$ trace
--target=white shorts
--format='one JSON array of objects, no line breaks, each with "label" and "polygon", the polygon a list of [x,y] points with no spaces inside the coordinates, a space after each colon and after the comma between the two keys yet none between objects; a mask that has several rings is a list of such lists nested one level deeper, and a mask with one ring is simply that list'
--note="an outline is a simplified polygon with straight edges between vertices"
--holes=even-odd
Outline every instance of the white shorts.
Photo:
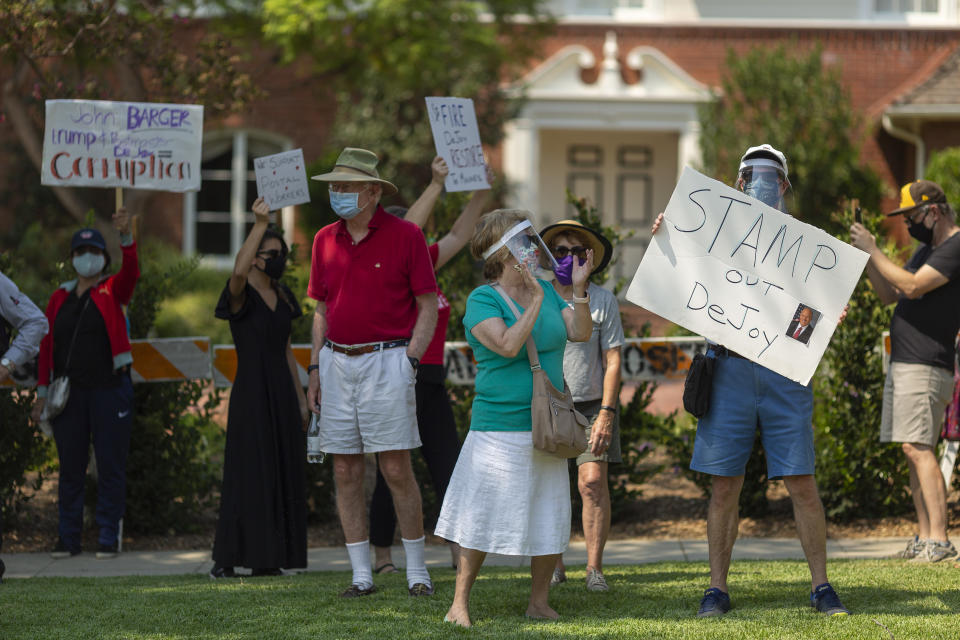
[{"label": "white shorts", "polygon": [[349,355],[333,351],[329,346],[325,346],[318,355],[318,371],[321,389],[320,432],[320,449],[329,454],[355,454],[412,449],[421,446],[417,421],[415,388],[416,372],[407,357],[404,347],[396,347],[359,355]]}]

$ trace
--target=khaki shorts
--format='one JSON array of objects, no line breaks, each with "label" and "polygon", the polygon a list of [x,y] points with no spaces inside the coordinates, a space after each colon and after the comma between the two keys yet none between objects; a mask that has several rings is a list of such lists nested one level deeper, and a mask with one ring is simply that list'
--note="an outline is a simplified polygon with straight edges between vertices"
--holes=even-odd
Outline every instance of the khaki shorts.
[{"label": "khaki shorts", "polygon": [[924,364],[891,362],[884,385],[880,438],[880,442],[899,442],[935,446],[941,433],[946,408],[952,399],[954,384],[953,375],[945,369]]},{"label": "khaki shorts", "polygon": [[[592,455],[589,450],[576,458],[576,462],[578,466],[588,462],[606,462],[617,463],[621,462],[619,406],[614,416],[612,435],[610,444],[606,451],[599,456]],[[587,428],[586,432],[589,443],[592,425],[600,413],[601,400],[576,402],[574,407],[589,420],[591,427]]]},{"label": "khaki shorts", "polygon": [[320,447],[323,452],[334,454],[353,454],[412,449],[421,446],[417,421],[415,388],[416,374],[402,346],[354,356],[332,351],[328,345],[319,351],[318,370],[321,388],[320,433]]}]

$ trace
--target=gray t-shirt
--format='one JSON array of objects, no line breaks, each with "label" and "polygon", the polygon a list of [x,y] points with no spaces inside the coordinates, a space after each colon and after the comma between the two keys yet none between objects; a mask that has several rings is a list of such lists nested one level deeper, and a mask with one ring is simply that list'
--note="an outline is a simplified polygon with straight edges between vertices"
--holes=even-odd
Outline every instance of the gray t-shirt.
[{"label": "gray t-shirt", "polygon": [[[620,318],[619,307],[615,296],[609,291],[590,282],[588,289],[590,299],[589,303],[593,324],[590,340],[586,342],[566,342],[563,365],[564,377],[576,402],[602,399],[603,390],[603,376],[602,353],[609,349],[620,346],[624,343],[624,334]],[[573,300],[567,300],[568,306],[573,309]]]}]

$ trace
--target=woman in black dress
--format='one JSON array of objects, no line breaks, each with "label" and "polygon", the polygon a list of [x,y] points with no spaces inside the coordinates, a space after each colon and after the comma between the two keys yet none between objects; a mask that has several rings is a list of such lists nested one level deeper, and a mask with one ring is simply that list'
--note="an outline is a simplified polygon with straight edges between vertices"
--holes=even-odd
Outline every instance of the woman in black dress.
[{"label": "woman in black dress", "polygon": [[229,320],[239,365],[230,397],[220,512],[213,552],[214,566],[210,574],[213,578],[232,577],[236,566],[252,568],[252,575],[281,575],[281,569],[306,567],[306,508],[304,467],[307,406],[290,343],[291,320],[302,314],[293,293],[278,281],[283,272],[288,251],[281,235],[268,227],[269,207],[260,197],[254,203],[255,224],[237,256],[233,273],[216,308],[216,317]]}]

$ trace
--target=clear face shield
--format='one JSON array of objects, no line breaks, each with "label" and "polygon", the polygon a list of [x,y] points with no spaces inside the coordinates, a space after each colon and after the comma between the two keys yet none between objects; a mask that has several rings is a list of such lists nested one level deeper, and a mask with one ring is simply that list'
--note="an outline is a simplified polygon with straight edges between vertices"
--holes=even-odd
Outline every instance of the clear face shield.
[{"label": "clear face shield", "polygon": [[743,193],[781,211],[787,212],[783,199],[786,192],[784,187],[789,188],[790,182],[778,167],[757,164],[745,167],[738,173],[738,183]]},{"label": "clear face shield", "polygon": [[526,266],[533,277],[548,280],[553,277],[553,273],[559,266],[539,235],[533,228],[529,220],[524,220],[510,228],[501,239],[492,245],[484,252],[483,257],[487,259],[505,245],[518,263]]}]

